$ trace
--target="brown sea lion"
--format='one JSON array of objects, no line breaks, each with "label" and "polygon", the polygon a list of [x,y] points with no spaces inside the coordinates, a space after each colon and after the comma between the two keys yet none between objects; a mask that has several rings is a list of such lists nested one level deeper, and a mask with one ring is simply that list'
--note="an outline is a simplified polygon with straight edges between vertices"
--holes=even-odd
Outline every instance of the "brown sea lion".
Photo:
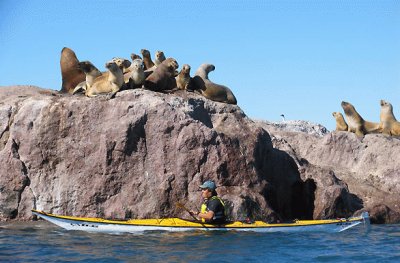
[{"label": "brown sea lion", "polygon": [[381,107],[380,116],[380,128],[382,129],[382,133],[388,135],[392,135],[399,136],[400,134],[400,122],[398,122],[393,113],[393,109],[392,104],[381,99],[380,103]]},{"label": "brown sea lion", "polygon": [[83,71],[78,68],[78,64],[79,62],[76,55],[74,51],[69,48],[65,47],[61,50],[60,66],[61,68],[62,84],[60,92],[64,93],[68,93],[72,94],[76,86],[83,81],[85,81],[86,76]]},{"label": "brown sea lion", "polygon": [[87,88],[85,95],[89,97],[93,97],[103,93],[111,93],[110,99],[119,91],[124,83],[124,77],[121,68],[114,62],[108,61],[105,66],[109,71],[107,78],[104,78],[103,75],[95,79],[93,85]]},{"label": "brown sea lion", "polygon": [[130,68],[131,68],[129,84],[130,88],[135,89],[133,88],[138,88],[142,87],[143,84],[145,79],[144,67],[143,62],[141,59],[134,59]]},{"label": "brown sea lion", "polygon": [[86,91],[88,87],[90,87],[93,83],[96,78],[102,75],[102,73],[89,61],[83,61],[78,63],[78,68],[84,72],[86,77],[86,80],[78,84],[74,89],[72,94],[74,94],[80,91]]},{"label": "brown sea lion", "polygon": [[166,58],[163,52],[164,51],[156,51],[155,56],[155,58],[154,62],[156,66],[160,65]]},{"label": "brown sea lion", "polygon": [[343,114],[339,112],[333,112],[332,114],[336,121],[336,131],[346,131],[348,130],[348,126],[344,119]]},{"label": "brown sea lion", "polygon": [[147,70],[154,67],[155,65],[151,58],[150,52],[149,51],[145,49],[141,49],[141,53],[143,57],[144,66],[144,70]]},{"label": "brown sea lion", "polygon": [[177,85],[177,89],[178,88],[182,90],[192,90],[191,86],[190,88],[191,81],[190,72],[191,68],[190,65],[186,64],[184,64],[181,70],[178,75],[178,76],[175,77]]},{"label": "brown sea lion", "polygon": [[232,92],[228,87],[214,83],[210,81],[208,76],[209,72],[215,70],[215,66],[211,64],[202,64],[197,70],[193,78],[193,82],[195,87],[195,89],[199,90],[202,95],[207,98],[214,101],[227,103],[232,104],[237,104],[237,100]]},{"label": "brown sea lion", "polygon": [[345,113],[346,118],[348,126],[348,131],[356,133],[357,136],[362,136],[369,133],[378,133],[381,131],[379,123],[370,122],[363,119],[355,109],[353,105],[347,102],[343,101],[342,101],[341,105]]},{"label": "brown sea lion", "polygon": [[162,62],[146,79],[144,85],[145,88],[150,90],[157,91],[171,90],[176,88],[176,81],[174,77],[175,71],[179,66],[176,60],[172,58],[168,58]]}]

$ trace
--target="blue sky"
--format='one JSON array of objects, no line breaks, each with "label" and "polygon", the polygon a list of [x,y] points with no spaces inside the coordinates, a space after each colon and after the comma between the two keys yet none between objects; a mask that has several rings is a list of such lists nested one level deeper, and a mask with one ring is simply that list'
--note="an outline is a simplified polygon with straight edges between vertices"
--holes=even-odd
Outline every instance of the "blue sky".
[{"label": "blue sky", "polygon": [[366,120],[379,122],[380,99],[385,99],[393,104],[395,114],[400,120],[400,0],[378,0],[298,1],[240,0],[224,1],[118,1],[114,0],[78,1],[0,0],[0,86],[19,85],[32,85],[59,90],[61,85],[61,77],[59,63],[61,49],[65,46],[73,49],[80,60],[90,60],[101,70],[105,70],[104,63],[115,56],[129,58],[131,53],[139,53],[142,48],[149,49],[154,56],[155,50],[161,50],[169,57],[174,57],[180,65],[187,64],[192,66],[192,76],[201,63],[213,63],[217,69],[210,74],[210,79],[231,88],[238,100],[238,104],[250,118],[274,121],[279,121],[282,113],[290,120],[306,120],[324,125],[331,131],[336,127],[331,112],[335,111],[343,112],[340,104],[342,100],[351,102]]}]

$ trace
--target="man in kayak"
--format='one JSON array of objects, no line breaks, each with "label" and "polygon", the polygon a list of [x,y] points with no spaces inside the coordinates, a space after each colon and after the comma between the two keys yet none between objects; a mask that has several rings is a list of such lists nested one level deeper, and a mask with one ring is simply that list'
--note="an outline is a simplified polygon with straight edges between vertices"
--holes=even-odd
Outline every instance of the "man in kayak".
[{"label": "man in kayak", "polygon": [[204,201],[201,207],[201,211],[197,215],[202,222],[220,224],[226,221],[225,209],[225,205],[223,201],[217,196],[215,183],[212,181],[205,181],[200,187]]}]

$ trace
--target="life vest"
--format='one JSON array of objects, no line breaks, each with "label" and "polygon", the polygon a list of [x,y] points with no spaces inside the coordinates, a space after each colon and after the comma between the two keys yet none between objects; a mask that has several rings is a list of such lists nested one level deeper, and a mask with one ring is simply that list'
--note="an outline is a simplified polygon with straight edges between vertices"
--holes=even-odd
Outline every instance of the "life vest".
[{"label": "life vest", "polygon": [[[213,220],[223,219],[226,217],[225,206],[224,201],[223,203],[222,199],[217,196],[213,196],[209,199],[205,200],[205,201],[201,206],[201,213],[206,213],[207,211],[207,205],[209,201],[213,200],[217,200],[222,204],[223,208],[223,213],[219,212],[220,213],[214,213]],[[205,222],[205,219],[203,218],[200,219],[202,220],[200,221]]]}]

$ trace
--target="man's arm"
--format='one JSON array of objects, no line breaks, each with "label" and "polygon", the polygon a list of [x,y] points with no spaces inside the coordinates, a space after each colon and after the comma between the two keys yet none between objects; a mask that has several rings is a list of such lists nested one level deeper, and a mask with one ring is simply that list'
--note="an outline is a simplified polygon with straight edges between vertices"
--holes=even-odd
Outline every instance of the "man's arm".
[{"label": "man's arm", "polygon": [[198,216],[200,219],[203,218],[207,221],[211,220],[211,218],[212,220],[214,216],[214,212],[210,210],[210,211],[203,213],[199,212],[198,215]]}]

